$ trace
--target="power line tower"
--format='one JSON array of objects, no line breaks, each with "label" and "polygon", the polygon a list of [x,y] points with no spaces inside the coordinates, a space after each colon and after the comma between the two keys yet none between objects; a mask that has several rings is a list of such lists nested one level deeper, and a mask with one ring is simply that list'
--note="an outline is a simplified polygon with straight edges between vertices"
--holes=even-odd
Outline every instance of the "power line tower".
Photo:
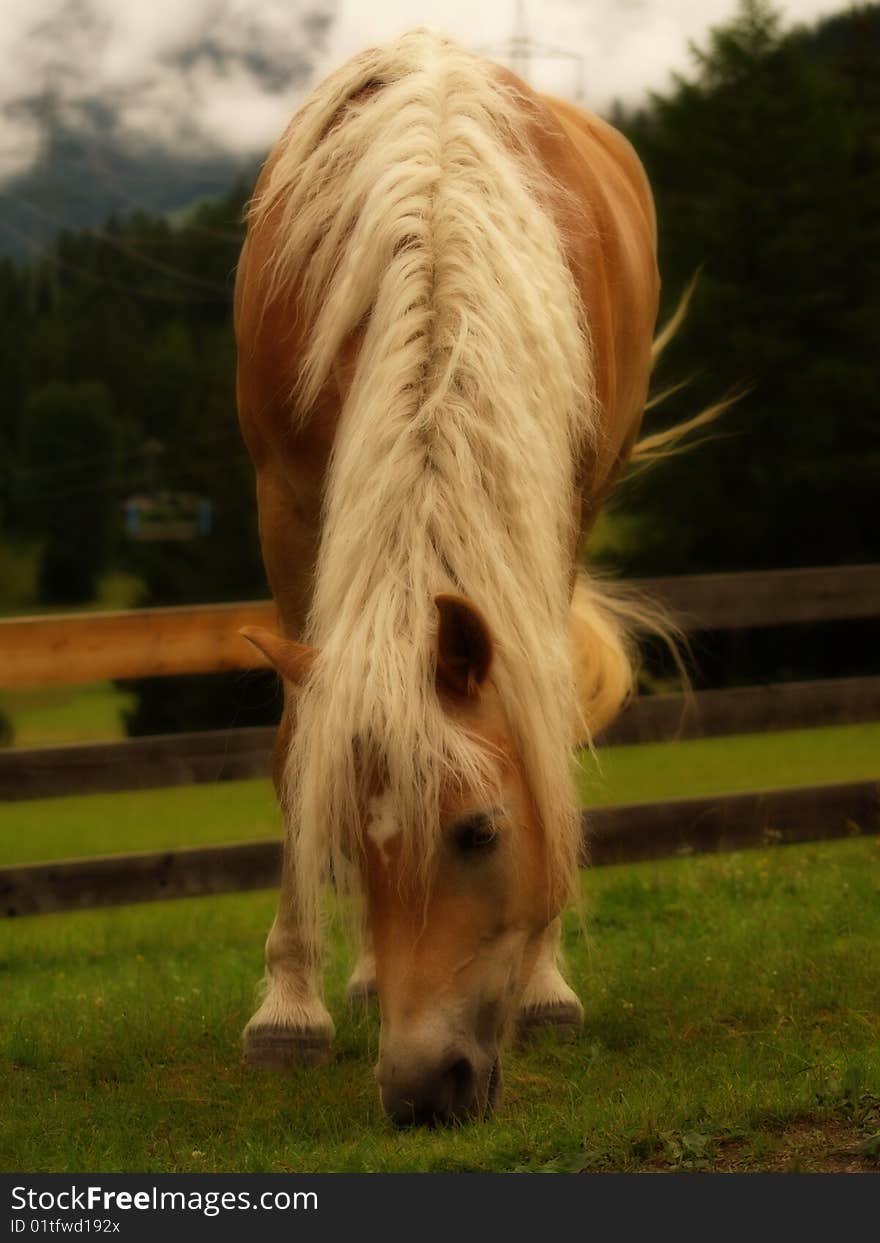
[{"label": "power line tower", "polygon": [[574,103],[582,103],[584,97],[585,59],[583,54],[533,39],[528,32],[526,0],[516,0],[513,31],[512,36],[500,43],[485,46],[480,50],[506,61],[511,69],[528,84],[534,85],[531,79],[534,60],[565,63],[573,67],[575,75],[571,98]]}]

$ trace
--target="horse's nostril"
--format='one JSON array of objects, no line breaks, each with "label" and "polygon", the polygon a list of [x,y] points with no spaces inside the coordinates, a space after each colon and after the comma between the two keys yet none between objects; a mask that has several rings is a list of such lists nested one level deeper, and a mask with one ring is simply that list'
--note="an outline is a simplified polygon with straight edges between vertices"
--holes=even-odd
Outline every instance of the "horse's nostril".
[{"label": "horse's nostril", "polygon": [[470,1109],[474,1101],[475,1073],[473,1065],[467,1057],[461,1057],[451,1064],[445,1073],[445,1077],[451,1090],[450,1095],[451,1113],[456,1113]]},{"label": "horse's nostril", "polygon": [[400,1125],[442,1125],[474,1113],[477,1099],[477,1075],[473,1063],[464,1055],[426,1074],[414,1076],[405,1083],[399,1079],[382,1085],[382,1101],[387,1113]]}]

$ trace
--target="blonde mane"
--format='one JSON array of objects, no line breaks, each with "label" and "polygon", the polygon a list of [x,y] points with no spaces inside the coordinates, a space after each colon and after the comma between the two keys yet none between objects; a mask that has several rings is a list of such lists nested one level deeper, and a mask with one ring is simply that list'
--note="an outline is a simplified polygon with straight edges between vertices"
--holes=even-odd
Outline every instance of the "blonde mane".
[{"label": "blonde mane", "polygon": [[300,908],[306,927],[318,932],[318,880],[330,870],[338,881],[350,876],[367,800],[367,784],[377,776],[391,797],[409,876],[428,883],[439,831],[441,789],[451,778],[482,791],[491,803],[484,750],[442,710],[435,688],[436,593],[453,591],[470,597],[487,620],[494,636],[494,677],[545,833],[553,875],[570,885],[580,830],[568,760],[578,711],[567,631],[573,576],[576,471],[596,432],[591,357],[578,295],[547,203],[555,192],[529,142],[523,102],[485,63],[435,33],[416,31],[350,62],[318,88],[293,120],[252,214],[257,222],[275,211],[280,240],[269,274],[274,294],[294,288],[307,339],[294,401],[297,418],[305,421],[350,334],[363,328],[356,372],[339,421],[326,485],[324,520],[306,639],[322,653],[300,700],[287,766],[287,790]]}]

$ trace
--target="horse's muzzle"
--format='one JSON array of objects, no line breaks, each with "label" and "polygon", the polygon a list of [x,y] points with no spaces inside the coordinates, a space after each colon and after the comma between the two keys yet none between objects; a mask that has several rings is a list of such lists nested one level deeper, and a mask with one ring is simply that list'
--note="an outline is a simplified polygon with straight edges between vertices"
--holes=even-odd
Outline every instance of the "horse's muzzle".
[{"label": "horse's muzzle", "polygon": [[377,1069],[382,1104],[385,1111],[397,1125],[440,1125],[486,1116],[500,1101],[501,1083],[500,1062],[472,1049],[451,1049],[436,1064],[394,1061],[382,1058]]}]

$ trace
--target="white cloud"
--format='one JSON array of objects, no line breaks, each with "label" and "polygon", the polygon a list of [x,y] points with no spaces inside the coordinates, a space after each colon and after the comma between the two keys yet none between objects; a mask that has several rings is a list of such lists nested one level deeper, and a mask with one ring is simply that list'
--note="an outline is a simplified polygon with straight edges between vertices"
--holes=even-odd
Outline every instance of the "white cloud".
[{"label": "white cloud", "polygon": [[[530,65],[530,79],[537,88],[573,97],[583,79],[583,101],[587,107],[604,109],[616,98],[630,102],[641,98],[647,90],[667,89],[672,71],[686,72],[693,66],[688,50],[689,40],[704,41],[708,29],[730,20],[738,8],[737,0],[585,0],[533,0],[525,5],[525,31],[533,41],[562,49],[568,56],[535,56]],[[383,40],[415,25],[428,25],[443,29],[473,47],[490,49],[496,56],[515,32],[517,16],[517,0],[484,0],[480,3],[451,0],[392,0],[366,6],[361,0],[342,0],[330,44],[330,58],[337,63],[369,43]],[[780,0],[787,26],[850,7],[844,0]]]},{"label": "white cloud", "polygon": [[[303,28],[303,16],[322,7],[332,10],[335,0],[149,0],[4,0],[0,14],[0,62],[5,66],[0,85],[0,176],[31,164],[38,150],[41,129],[33,114],[33,101],[49,89],[56,93],[63,119],[74,123],[84,99],[102,99],[112,107],[120,127],[138,141],[186,147],[198,142],[249,155],[269,143],[288,118],[296,99],[280,97],[266,76],[282,81],[287,70],[295,70],[315,37]],[[265,73],[252,72],[257,60]],[[201,46],[204,55],[191,56]]]},{"label": "white cloud", "polygon": [[[296,90],[272,90],[248,69],[247,54],[260,54],[281,77],[302,51],[302,15],[321,7],[338,12],[317,71],[322,73],[360,49],[418,24],[440,27],[469,45],[498,56],[514,31],[516,0],[390,0],[367,4],[360,0],[128,0],[3,0],[0,24],[0,176],[33,161],[40,135],[39,126],[16,101],[35,96],[53,81],[68,110],[79,96],[93,95],[116,102],[121,124],[140,140],[187,147],[203,142],[246,155],[267,147],[283,128],[296,103]],[[529,74],[535,86],[575,98],[582,82],[585,105],[604,110],[614,98],[632,102],[648,91],[668,88],[670,71],[689,72],[688,40],[704,42],[708,28],[728,20],[737,9],[736,0],[533,0],[526,4],[527,31],[534,41],[564,49],[569,56],[533,56]],[[789,0],[781,5],[786,23],[811,20],[849,6],[842,0]],[[174,55],[208,39],[216,54],[183,64]]]}]

